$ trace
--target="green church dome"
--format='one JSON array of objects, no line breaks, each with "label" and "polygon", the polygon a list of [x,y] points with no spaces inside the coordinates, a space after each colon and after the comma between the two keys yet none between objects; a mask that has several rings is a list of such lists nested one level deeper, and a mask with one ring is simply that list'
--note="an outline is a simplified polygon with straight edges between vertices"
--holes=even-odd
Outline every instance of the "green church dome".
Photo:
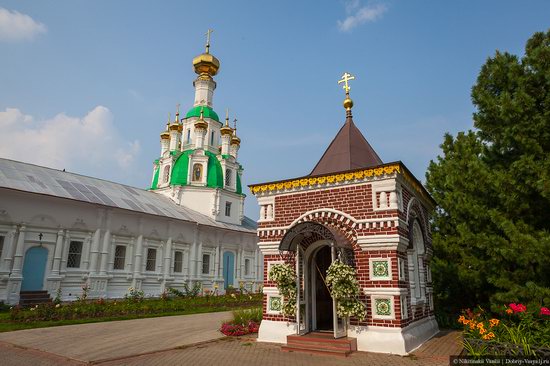
[{"label": "green church dome", "polygon": [[217,113],[211,108],[207,106],[200,106],[200,105],[190,109],[187,113],[185,117],[186,118],[196,117],[200,117],[201,109],[203,109],[203,117],[206,118],[210,118],[218,122],[220,122]]},{"label": "green church dome", "polygon": [[[172,169],[170,184],[173,185],[187,185],[189,181],[187,181],[189,169],[189,155],[195,151],[193,150],[186,150],[177,158]],[[206,150],[205,153],[208,157],[208,162],[206,171],[207,175],[207,186],[215,188],[223,188],[223,171],[220,163],[216,157],[216,155]]]}]

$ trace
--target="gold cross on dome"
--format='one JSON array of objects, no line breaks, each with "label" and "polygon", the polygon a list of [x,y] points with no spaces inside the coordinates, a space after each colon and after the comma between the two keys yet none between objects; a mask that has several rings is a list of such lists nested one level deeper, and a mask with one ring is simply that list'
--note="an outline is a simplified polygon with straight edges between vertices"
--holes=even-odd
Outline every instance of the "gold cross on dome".
[{"label": "gold cross on dome", "polygon": [[212,29],[208,29],[206,33],[205,34],[207,37],[206,48],[206,52],[208,53],[210,45],[210,38],[211,34],[213,31]]},{"label": "gold cross on dome", "polygon": [[342,76],[341,80],[338,81],[338,84],[344,83],[343,88],[345,90],[346,94],[349,94],[350,89],[351,89],[348,83],[350,81],[355,79],[356,78],[349,73],[345,72]]}]

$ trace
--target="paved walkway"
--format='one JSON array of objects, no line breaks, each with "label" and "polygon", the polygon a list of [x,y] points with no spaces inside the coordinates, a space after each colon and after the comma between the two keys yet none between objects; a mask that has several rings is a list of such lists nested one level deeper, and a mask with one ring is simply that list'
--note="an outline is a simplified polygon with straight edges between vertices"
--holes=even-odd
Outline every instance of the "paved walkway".
[{"label": "paved walkway", "polygon": [[229,312],[154,318],[17,331],[0,334],[0,364],[11,366],[34,365],[38,366],[65,365],[69,366],[99,364],[103,366],[114,365],[160,365],[164,366],[175,365],[209,366],[214,365],[260,365],[329,366],[336,365],[384,365],[409,366],[424,365],[431,366],[448,365],[448,355],[460,353],[459,332],[442,332],[417,350],[414,354],[406,357],[374,353],[356,352],[346,358],[281,352],[280,345],[267,343],[256,343],[254,338],[220,338],[221,334],[217,330],[221,322],[231,316]]},{"label": "paved walkway", "polygon": [[155,352],[217,339],[223,336],[218,331],[222,321],[231,319],[231,312],[212,313],[152,318],[85,324],[33,329],[10,332],[0,333],[0,342],[5,342],[20,347],[38,350],[58,355],[66,358],[88,362],[94,362],[137,355],[151,352]]}]

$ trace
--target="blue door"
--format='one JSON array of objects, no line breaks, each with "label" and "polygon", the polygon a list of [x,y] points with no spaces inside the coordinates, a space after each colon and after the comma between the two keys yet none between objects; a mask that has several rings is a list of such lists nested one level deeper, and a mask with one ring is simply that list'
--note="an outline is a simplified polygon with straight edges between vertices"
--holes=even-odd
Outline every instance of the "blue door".
[{"label": "blue door", "polygon": [[23,279],[21,291],[29,291],[42,290],[43,288],[44,276],[48,254],[48,250],[43,247],[33,247],[28,249],[25,255],[23,270]]},{"label": "blue door", "polygon": [[234,271],[235,267],[234,258],[234,253],[232,252],[224,252],[223,257],[223,265],[224,271],[223,275],[224,279],[224,288],[226,289],[230,286],[234,286]]}]

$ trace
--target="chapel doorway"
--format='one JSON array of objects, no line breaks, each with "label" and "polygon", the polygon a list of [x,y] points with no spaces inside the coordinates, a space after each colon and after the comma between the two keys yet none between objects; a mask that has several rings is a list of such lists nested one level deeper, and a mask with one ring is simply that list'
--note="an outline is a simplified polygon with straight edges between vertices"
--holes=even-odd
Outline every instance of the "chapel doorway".
[{"label": "chapel doorway", "polygon": [[27,250],[24,261],[23,270],[23,279],[21,289],[21,291],[37,291],[43,289],[45,271],[48,255],[48,250],[41,246],[39,247],[33,247]]},{"label": "chapel doorway", "polygon": [[315,314],[314,315],[315,321],[313,329],[315,331],[333,331],[333,300],[326,284],[326,274],[328,269],[332,262],[330,246],[326,245],[318,249],[314,254],[312,261],[313,286],[312,287],[313,292],[312,299],[315,303],[314,309]]}]

